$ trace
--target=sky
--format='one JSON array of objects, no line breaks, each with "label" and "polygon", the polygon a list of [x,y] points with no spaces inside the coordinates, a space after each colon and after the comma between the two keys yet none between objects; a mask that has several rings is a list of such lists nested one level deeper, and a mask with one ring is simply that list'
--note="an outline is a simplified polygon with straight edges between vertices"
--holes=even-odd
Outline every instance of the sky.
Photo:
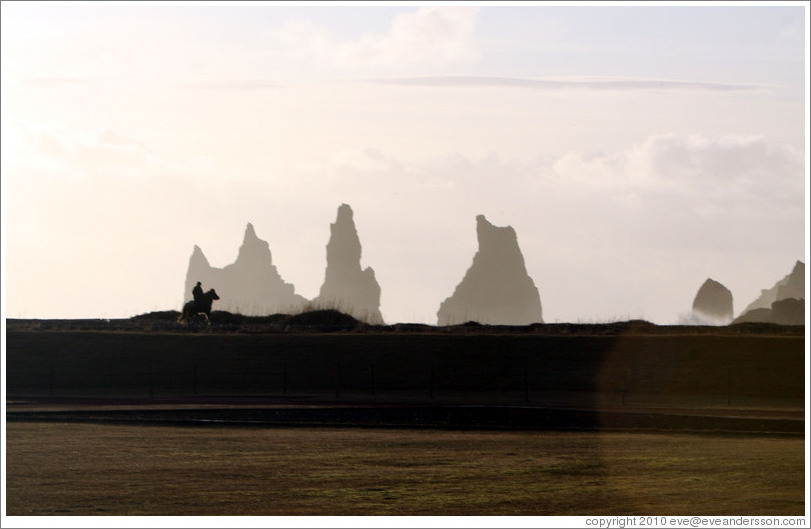
[{"label": "sky", "polygon": [[709,277],[731,289],[736,314],[807,258],[808,136],[807,3],[721,4],[379,3],[333,5],[268,3],[216,4],[3,2],[2,7],[2,226],[5,317],[15,318],[119,318],[182,307],[185,273],[195,244],[215,267],[234,262],[248,222],[268,244],[280,276],[306,298],[316,297],[324,278],[329,227],[342,203],[350,204],[362,246],[361,266],[373,268],[381,288],[381,311],[386,322],[436,323],[436,311],[461,280],[476,253],[476,215],[515,229],[529,275],[539,289],[545,322],[596,323],[640,318],[663,325],[683,322],[699,287]]}]

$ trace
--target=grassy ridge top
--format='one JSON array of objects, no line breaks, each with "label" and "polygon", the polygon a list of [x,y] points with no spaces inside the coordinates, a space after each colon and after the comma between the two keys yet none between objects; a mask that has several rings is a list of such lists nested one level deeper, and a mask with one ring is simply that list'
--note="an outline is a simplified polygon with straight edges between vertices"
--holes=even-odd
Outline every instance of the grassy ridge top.
[{"label": "grassy ridge top", "polygon": [[162,332],[251,333],[295,333],[318,332],[465,334],[529,334],[552,335],[772,335],[801,336],[805,334],[805,326],[789,326],[766,323],[743,323],[725,326],[669,325],[658,325],[642,320],[635,320],[599,323],[541,323],[517,326],[505,325],[485,325],[474,322],[450,326],[437,326],[415,323],[397,323],[386,325],[369,325],[341,312],[333,310],[310,311],[299,314],[277,314],[265,316],[248,316],[222,311],[212,311],[210,323],[196,322],[190,325],[178,323],[179,312],[173,310],[147,313],[124,319],[6,319],[6,331],[57,331]]}]

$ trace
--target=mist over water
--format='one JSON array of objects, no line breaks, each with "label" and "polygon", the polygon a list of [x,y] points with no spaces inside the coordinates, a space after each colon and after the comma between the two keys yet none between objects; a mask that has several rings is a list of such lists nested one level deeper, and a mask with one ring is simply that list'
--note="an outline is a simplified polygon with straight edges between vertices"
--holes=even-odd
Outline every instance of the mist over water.
[{"label": "mist over water", "polygon": [[694,311],[688,312],[680,313],[675,324],[689,326],[725,326],[730,324],[732,320],[731,318],[722,318],[714,317]]}]

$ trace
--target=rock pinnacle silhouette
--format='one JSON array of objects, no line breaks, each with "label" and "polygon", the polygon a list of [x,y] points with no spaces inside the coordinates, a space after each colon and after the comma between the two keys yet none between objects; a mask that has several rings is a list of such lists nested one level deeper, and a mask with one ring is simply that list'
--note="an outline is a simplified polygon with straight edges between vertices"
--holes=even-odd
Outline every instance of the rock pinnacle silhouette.
[{"label": "rock pinnacle silhouette", "polygon": [[524,259],[518,244],[516,232],[511,226],[497,227],[488,222],[484,215],[477,215],[477,234],[479,247],[472,264],[452,295],[441,304],[437,314],[439,326],[460,324],[470,321],[494,325],[524,325],[543,322],[540,296],[537,288],[527,272]]},{"label": "rock pinnacle silhouette", "polygon": [[235,262],[222,268],[211,267],[199,246],[195,245],[187,271],[184,292],[184,300],[190,299],[192,288],[199,280],[205,289],[215,288],[220,297],[218,309],[244,315],[259,316],[281,313],[295,313],[305,309],[306,299],[296,294],[294,286],[284,282],[273,263],[268,242],[258,238],[252,224],[248,223]]},{"label": "rock pinnacle silhouette", "polygon": [[349,205],[343,203],[338,209],[336,221],[330,225],[330,237],[326,247],[327,263],[324,282],[321,286],[319,296],[312,300],[311,306],[316,309],[333,309],[350,315],[361,321],[372,324],[384,324],[380,309],[380,298],[381,290],[376,280],[374,271],[371,267],[361,268],[361,245],[353,218],[353,211]]}]

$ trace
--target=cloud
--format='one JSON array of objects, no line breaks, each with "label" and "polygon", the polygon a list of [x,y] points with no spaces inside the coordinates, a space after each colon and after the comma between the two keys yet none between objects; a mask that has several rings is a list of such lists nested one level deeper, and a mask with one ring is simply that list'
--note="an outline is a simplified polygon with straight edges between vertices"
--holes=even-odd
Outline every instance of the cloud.
[{"label": "cloud", "polygon": [[33,88],[58,88],[83,85],[89,82],[87,79],[71,78],[31,78],[22,80],[21,84],[26,87]]},{"label": "cloud", "polygon": [[794,147],[770,144],[765,138],[756,136],[727,135],[722,137],[663,135],[650,138],[634,149],[631,162],[655,179],[656,190],[667,195],[669,200],[684,198],[686,210],[701,218],[730,216],[743,222],[768,217],[776,220],[801,213],[804,208],[804,154]]},{"label": "cloud", "polygon": [[[722,230],[728,229],[729,240],[740,239],[745,243],[740,231],[757,223],[777,229],[785,220],[802,218],[804,207],[804,157],[802,152],[790,146],[772,145],[763,137],[730,135],[724,136],[686,136],[671,134],[653,136],[622,151],[605,154],[569,153],[555,160],[550,167],[553,178],[564,181],[574,194],[598,193],[607,201],[629,208],[640,218],[654,220],[634,229],[641,232],[665,228],[673,237],[670,241],[689,238],[691,232],[696,231],[696,239],[710,232],[723,239]],[[655,235],[650,233],[650,241],[657,244]]]},{"label": "cloud", "polygon": [[713,181],[723,183],[746,182],[763,182],[773,186],[788,177],[796,177],[802,172],[803,156],[801,152],[791,147],[771,145],[761,136],[728,135],[714,138],[700,135],[684,136],[671,134],[657,136],[647,139],[638,150],[638,155],[645,157],[653,170],[667,180],[694,183]]},{"label": "cloud", "polygon": [[59,124],[42,124],[32,125],[17,121],[10,127],[9,152],[9,167],[19,174],[31,175],[36,174],[50,178],[65,178],[75,180],[98,177],[140,178],[150,174],[159,163],[157,157],[142,144],[108,129],[96,131],[78,130]]},{"label": "cloud", "polygon": [[242,81],[220,82],[194,82],[182,83],[173,85],[174,88],[200,90],[273,90],[285,87],[286,85],[280,82],[262,79],[247,79]]},{"label": "cloud", "polygon": [[341,66],[352,68],[371,66],[410,66],[422,64],[440,65],[474,61],[478,55],[475,50],[474,35],[478,10],[474,7],[432,7],[421,7],[416,12],[395,17],[390,32],[383,35],[366,35],[357,41],[344,43],[336,49],[335,60]]},{"label": "cloud", "polygon": [[675,90],[726,91],[744,91],[761,90],[768,88],[758,85],[736,84],[658,79],[545,79],[471,76],[434,76],[430,77],[416,77],[380,79],[372,81],[377,83],[404,86],[447,88],[513,88],[539,90],[570,90],[575,89],[598,90]]},{"label": "cloud", "polygon": [[504,159],[492,152],[478,158],[454,155],[419,161],[400,160],[378,149],[360,149],[336,153],[322,164],[309,169],[312,178],[329,175],[335,186],[374,190],[385,179],[402,194],[413,192],[416,200],[428,188],[449,191],[448,201],[463,199],[484,204],[502,202],[505,206],[515,200],[527,200],[529,195],[541,202],[551,193],[571,199],[574,203],[586,196],[594,196],[607,205],[618,208],[633,207],[639,213],[656,215],[662,201],[669,201],[671,208],[683,211],[685,215],[714,216],[765,216],[790,212],[796,214],[804,209],[804,152],[789,146],[775,145],[760,136],[725,135],[715,136],[665,134],[656,135],[617,151],[595,153],[572,151],[559,156],[523,161]]},{"label": "cloud", "polygon": [[396,71],[413,67],[439,67],[475,61],[479,56],[474,38],[478,12],[476,7],[425,6],[411,13],[395,16],[388,32],[383,34],[368,33],[354,40],[340,40],[326,28],[310,22],[292,22],[280,29],[269,33],[269,52],[275,61],[280,61],[288,67],[302,70],[315,68],[340,71],[387,70]]}]

